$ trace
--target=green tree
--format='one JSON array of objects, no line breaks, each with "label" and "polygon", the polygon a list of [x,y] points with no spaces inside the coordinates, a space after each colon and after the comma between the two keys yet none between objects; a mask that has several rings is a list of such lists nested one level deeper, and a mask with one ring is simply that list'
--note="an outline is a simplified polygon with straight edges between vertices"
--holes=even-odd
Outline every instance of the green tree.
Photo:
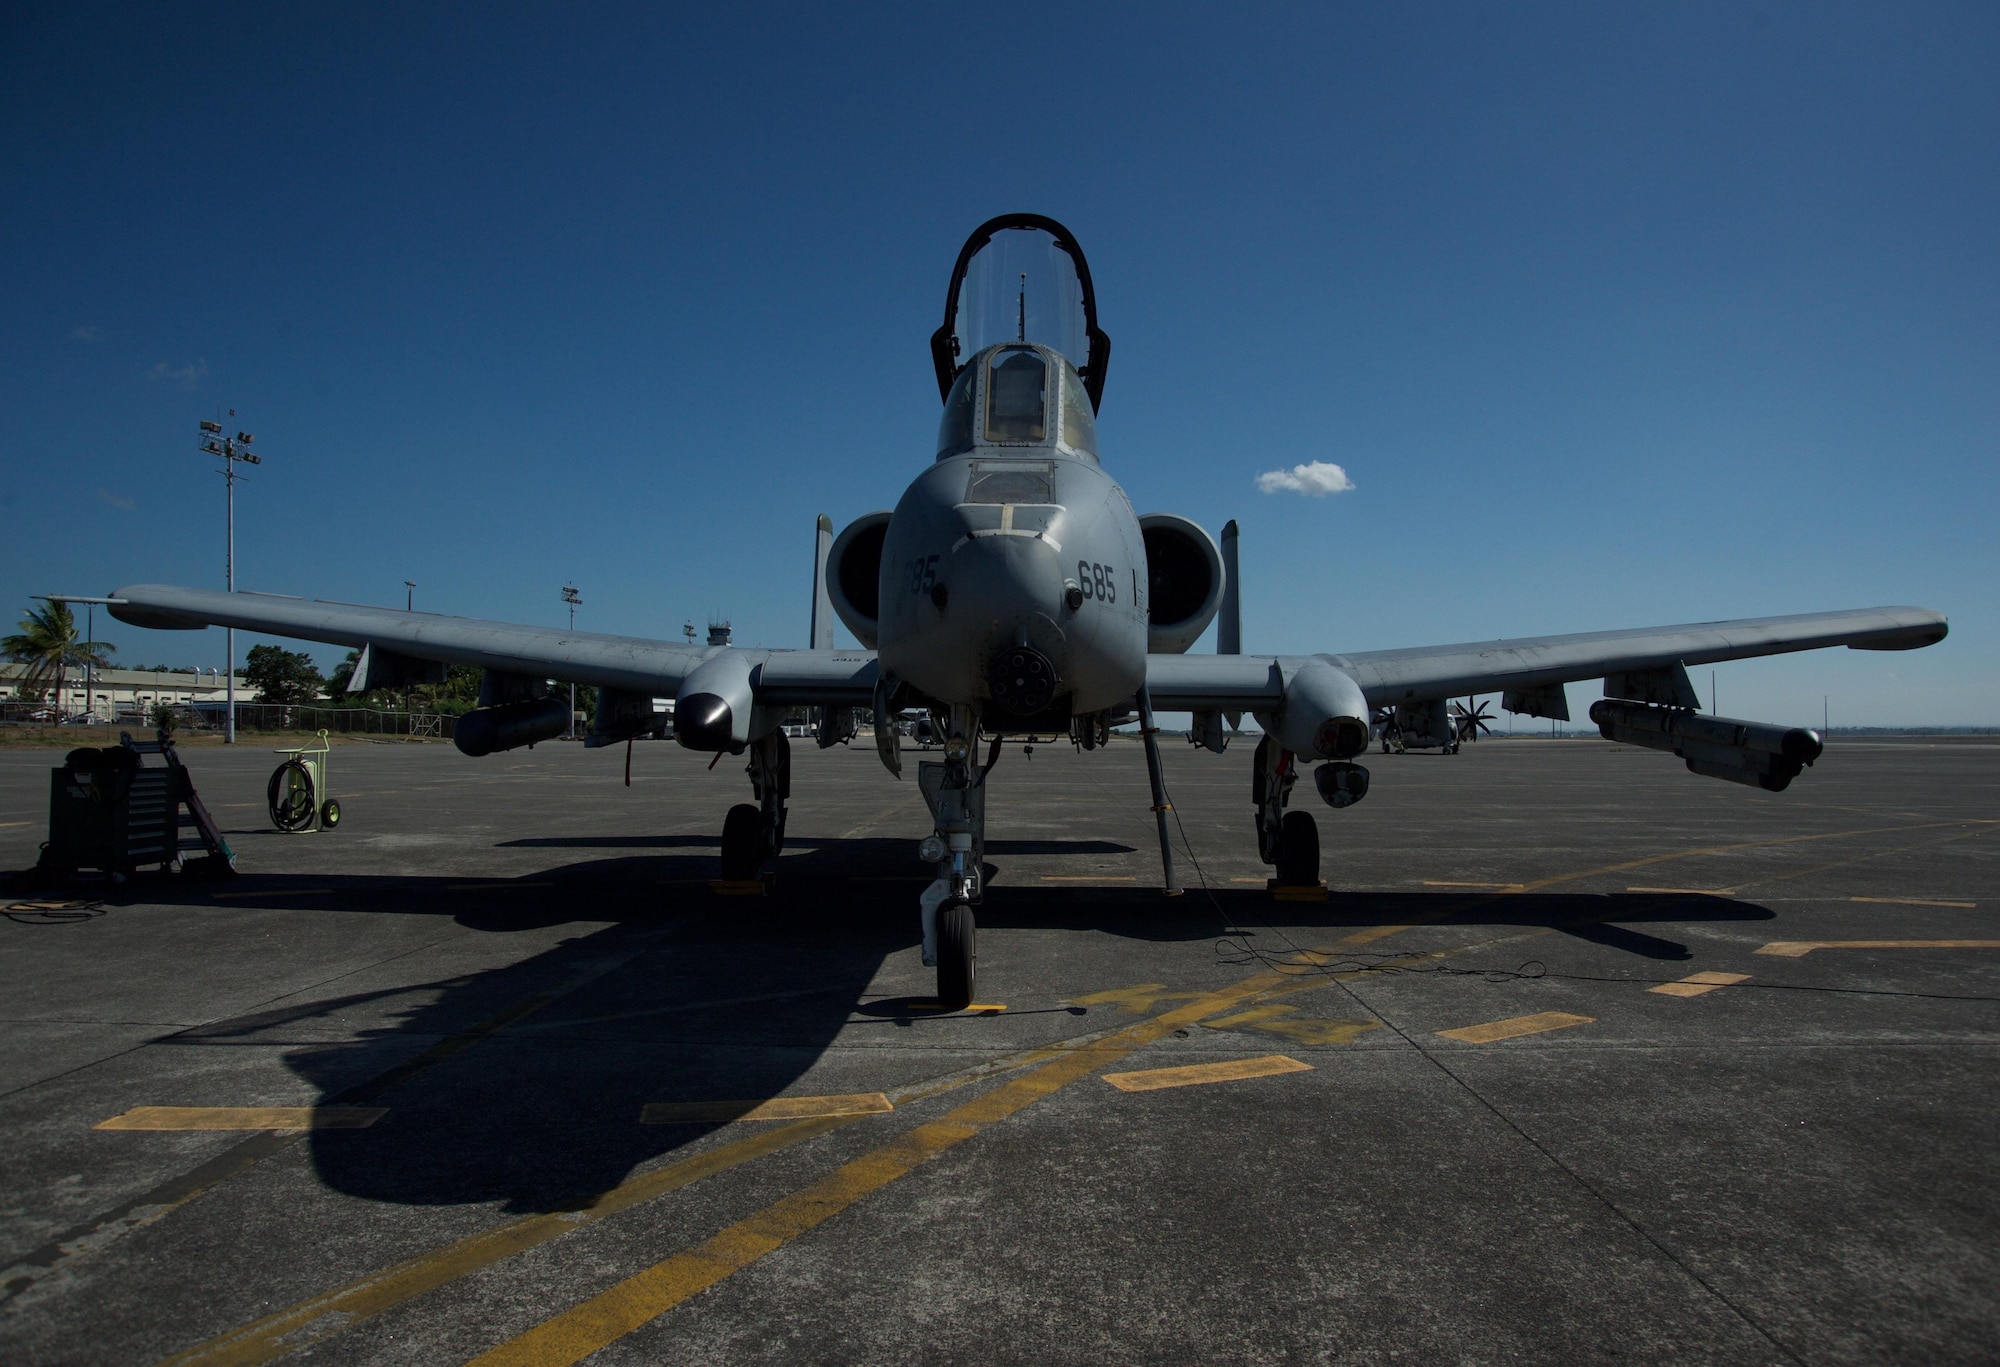
[{"label": "green tree", "polygon": [[67,603],[50,602],[40,609],[29,609],[19,623],[20,631],[0,639],[0,653],[10,660],[28,666],[21,683],[22,697],[40,700],[53,686],[59,705],[69,668],[109,668],[106,656],[116,649],[110,643],[81,641],[73,615]]},{"label": "green tree", "polygon": [[256,690],[257,701],[268,704],[299,705],[313,702],[321,695],[324,679],[307,654],[267,645],[252,647],[247,654],[244,675],[245,681]]}]

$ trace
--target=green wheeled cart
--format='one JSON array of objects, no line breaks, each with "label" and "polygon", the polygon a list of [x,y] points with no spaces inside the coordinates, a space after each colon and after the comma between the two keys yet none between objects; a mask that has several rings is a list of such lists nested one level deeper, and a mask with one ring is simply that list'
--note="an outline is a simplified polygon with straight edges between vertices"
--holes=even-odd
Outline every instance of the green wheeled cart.
[{"label": "green wheeled cart", "polygon": [[286,757],[270,778],[267,791],[269,813],[274,824],[281,832],[296,833],[333,829],[338,826],[341,814],[339,803],[329,795],[327,783],[327,764],[330,748],[327,730],[317,732],[317,743],[273,752]]}]

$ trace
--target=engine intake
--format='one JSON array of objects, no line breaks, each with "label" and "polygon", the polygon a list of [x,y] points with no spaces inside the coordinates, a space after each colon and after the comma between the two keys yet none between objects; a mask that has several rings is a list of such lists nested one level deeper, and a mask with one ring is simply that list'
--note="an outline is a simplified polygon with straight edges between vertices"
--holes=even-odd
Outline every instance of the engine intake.
[{"label": "engine intake", "polygon": [[1589,714],[1605,739],[1670,752],[1683,759],[1691,772],[1777,792],[1784,790],[1803,768],[1811,766],[1823,752],[1823,740],[1812,730],[1705,715],[1693,711],[1608,699],[1593,703]]},{"label": "engine intake", "polygon": [[1186,653],[1216,616],[1224,594],[1227,576],[1219,550],[1203,528],[1189,519],[1172,514],[1154,512],[1139,519],[1148,565],[1148,653]]},{"label": "engine intake", "polygon": [[870,513],[849,524],[835,540],[828,555],[828,593],[836,614],[863,647],[872,649],[877,645],[880,598],[880,571],[883,548],[892,514],[887,510]]}]

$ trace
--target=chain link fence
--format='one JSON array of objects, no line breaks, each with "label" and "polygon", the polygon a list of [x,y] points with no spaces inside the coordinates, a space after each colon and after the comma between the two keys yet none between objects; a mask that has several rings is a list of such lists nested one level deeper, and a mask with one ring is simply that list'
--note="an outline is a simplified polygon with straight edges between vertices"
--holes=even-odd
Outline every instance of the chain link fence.
[{"label": "chain link fence", "polygon": [[[390,710],[238,703],[236,709],[238,733],[328,730],[330,734],[435,739],[452,739],[456,720],[453,715]],[[189,733],[221,733],[227,716],[227,703],[172,704],[177,731]],[[0,724],[23,726],[53,726],[57,718],[52,703],[0,702]],[[112,718],[94,717],[87,725],[122,727],[139,733],[153,729],[153,714],[130,711]],[[80,719],[65,719],[67,725]]]}]

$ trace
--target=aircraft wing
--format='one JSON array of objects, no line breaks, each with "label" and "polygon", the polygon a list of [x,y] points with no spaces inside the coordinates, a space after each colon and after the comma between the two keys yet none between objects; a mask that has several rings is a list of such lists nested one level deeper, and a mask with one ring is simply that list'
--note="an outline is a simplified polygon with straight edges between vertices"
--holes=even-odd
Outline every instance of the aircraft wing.
[{"label": "aircraft wing", "polygon": [[[136,585],[113,593],[110,612],[122,622],[146,628],[175,629],[228,626],[261,634],[392,652],[410,659],[468,665],[528,677],[548,678],[671,697],[689,672],[727,648],[710,647],[249,592],[226,593],[162,585]],[[876,680],[873,652],[858,650],[741,650],[750,659],[759,703],[867,705]]]},{"label": "aircraft wing", "polygon": [[1234,655],[1152,655],[1148,662],[1148,683],[1154,706],[1161,710],[1263,711],[1283,701],[1286,681],[1308,660],[1324,661],[1352,678],[1371,707],[1457,696],[1530,689],[1627,672],[1701,664],[1837,646],[1871,650],[1915,649],[1942,640],[1949,630],[1942,614],[1916,607],[1876,608],[1306,657]]}]

